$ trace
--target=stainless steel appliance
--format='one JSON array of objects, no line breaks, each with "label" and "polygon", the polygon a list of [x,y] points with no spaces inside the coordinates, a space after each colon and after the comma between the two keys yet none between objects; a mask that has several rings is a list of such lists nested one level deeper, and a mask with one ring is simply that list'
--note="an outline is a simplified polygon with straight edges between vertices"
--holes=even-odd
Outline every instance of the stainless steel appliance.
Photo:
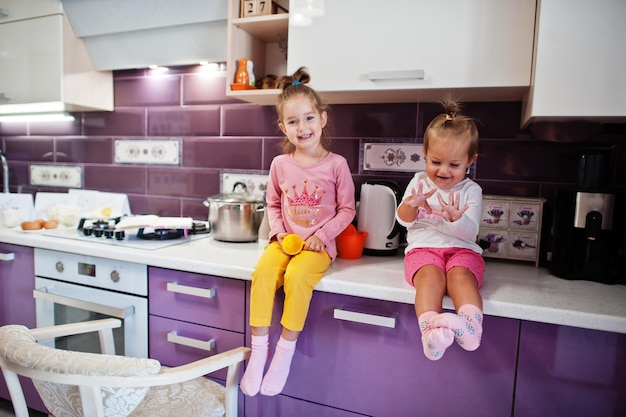
[{"label": "stainless steel appliance", "polygon": [[361,231],[366,231],[368,235],[365,241],[363,253],[367,255],[394,255],[399,248],[401,228],[395,219],[395,213],[401,198],[399,186],[395,182],[383,180],[371,180],[362,184],[361,188],[357,227]]},{"label": "stainless steel appliance", "polygon": [[[115,317],[123,320],[122,327],[114,330],[116,345],[116,353],[137,357],[148,357],[148,271],[146,265],[36,248],[34,252],[35,278],[35,289],[32,294],[36,300],[36,321],[37,327],[77,322],[102,318]],[[97,335],[75,336],[48,341],[48,345],[73,350],[88,352],[99,352],[99,341]]]}]

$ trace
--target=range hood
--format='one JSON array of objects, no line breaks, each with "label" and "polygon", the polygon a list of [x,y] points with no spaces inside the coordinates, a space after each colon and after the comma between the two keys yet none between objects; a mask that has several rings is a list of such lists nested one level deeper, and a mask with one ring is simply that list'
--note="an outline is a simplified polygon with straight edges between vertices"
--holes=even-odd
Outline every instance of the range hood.
[{"label": "range hood", "polygon": [[226,34],[227,0],[61,0],[65,12],[77,37],[82,39],[95,70],[114,70],[144,68],[152,65],[167,66],[196,64],[203,61],[210,62],[226,62]]}]

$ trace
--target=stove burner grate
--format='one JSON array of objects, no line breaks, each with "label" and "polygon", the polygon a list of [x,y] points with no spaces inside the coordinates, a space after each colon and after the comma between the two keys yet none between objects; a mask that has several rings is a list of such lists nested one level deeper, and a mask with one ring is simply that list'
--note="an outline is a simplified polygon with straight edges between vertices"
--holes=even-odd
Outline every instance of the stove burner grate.
[{"label": "stove burner grate", "polygon": [[144,228],[140,228],[137,233],[137,238],[147,240],[169,240],[181,238],[185,235],[185,229],[155,229],[151,232],[145,232]]}]

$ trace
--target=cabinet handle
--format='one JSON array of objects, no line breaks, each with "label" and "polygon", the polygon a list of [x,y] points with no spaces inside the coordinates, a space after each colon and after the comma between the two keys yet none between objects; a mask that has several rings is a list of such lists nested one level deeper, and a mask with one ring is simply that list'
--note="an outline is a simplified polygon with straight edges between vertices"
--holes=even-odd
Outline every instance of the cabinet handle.
[{"label": "cabinet handle", "polygon": [[396,328],[396,317],[388,317],[369,314],[345,310],[341,308],[335,308],[333,317],[336,319],[372,325],[381,327]]},{"label": "cabinet handle", "polygon": [[0,92],[0,98],[8,100],[12,98],[12,95],[9,93],[4,92]]},{"label": "cabinet handle", "polygon": [[48,286],[43,288],[33,290],[33,295],[35,299],[44,300],[63,305],[94,312],[113,317],[124,319],[133,315],[134,315],[134,306],[129,306],[125,308],[117,308],[90,302],[50,292]]},{"label": "cabinet handle", "polygon": [[15,254],[13,253],[0,253],[0,260],[3,261],[13,261],[15,258]]},{"label": "cabinet handle", "polygon": [[413,79],[424,80],[424,70],[403,70],[381,71],[375,71],[368,73],[368,79],[372,81],[381,80]]},{"label": "cabinet handle", "polygon": [[189,286],[181,285],[176,282],[171,282],[167,284],[167,291],[177,293],[189,295],[206,298],[214,298],[216,294],[216,288],[205,289],[194,287]]},{"label": "cabinet handle", "polygon": [[7,17],[9,16],[9,9],[5,8],[0,8],[0,15]]},{"label": "cabinet handle", "polygon": [[215,350],[215,339],[211,339],[206,341],[199,340],[192,338],[177,335],[177,331],[172,331],[167,334],[167,338],[168,342],[209,351]]}]

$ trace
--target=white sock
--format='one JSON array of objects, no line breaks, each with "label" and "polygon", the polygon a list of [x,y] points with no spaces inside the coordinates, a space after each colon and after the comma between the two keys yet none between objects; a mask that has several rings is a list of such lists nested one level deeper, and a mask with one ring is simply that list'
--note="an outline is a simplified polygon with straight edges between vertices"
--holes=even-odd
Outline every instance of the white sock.
[{"label": "white sock", "polygon": [[240,388],[243,393],[249,396],[255,396],[259,391],[263,377],[263,373],[268,354],[269,334],[259,336],[251,335],[251,345],[252,349],[250,358],[247,365],[246,370],[240,382]]},{"label": "white sock", "polygon": [[281,337],[277,344],[275,353],[267,373],[263,379],[261,387],[261,394],[269,396],[273,396],[279,394],[283,389],[289,374],[291,362],[294,354],[295,353],[296,341],[289,341]]}]

